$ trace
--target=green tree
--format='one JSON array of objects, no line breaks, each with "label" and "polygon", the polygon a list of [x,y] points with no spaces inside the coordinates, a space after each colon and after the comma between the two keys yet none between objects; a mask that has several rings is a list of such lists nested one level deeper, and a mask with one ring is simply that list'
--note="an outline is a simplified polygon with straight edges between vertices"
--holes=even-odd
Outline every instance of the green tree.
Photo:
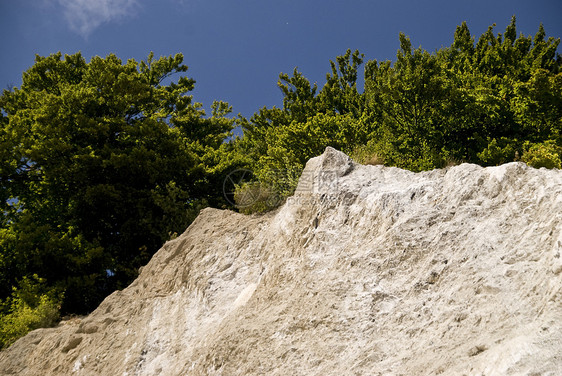
[{"label": "green tree", "polygon": [[326,83],[322,89],[319,100],[323,102],[326,108],[333,112],[343,115],[350,113],[356,118],[360,118],[364,110],[364,96],[360,94],[357,87],[358,73],[358,69],[363,63],[364,59],[364,55],[357,50],[353,52],[348,48],[345,54],[337,57],[335,62],[330,60],[331,72],[326,75]]},{"label": "green tree", "polygon": [[400,49],[395,63],[370,61],[366,65],[366,81],[365,94],[370,109],[379,123],[377,138],[370,142],[387,163],[414,170],[420,170],[442,166],[450,159],[492,165],[512,161],[523,152],[526,140],[536,143],[559,139],[560,119],[560,94],[557,88],[560,60],[555,53],[560,40],[551,37],[546,40],[542,24],[534,38],[522,35],[517,37],[515,16],[503,34],[494,34],[494,24],[475,42],[465,22],[456,28],[453,45],[431,54],[419,48],[413,51],[408,38],[400,34]]},{"label": "green tree", "polygon": [[[278,84],[283,94],[283,107],[261,108],[250,120],[240,119],[244,134],[241,144],[256,176],[263,185],[247,184],[249,190],[265,192],[261,200],[267,202],[270,191],[285,196],[291,193],[297,181],[292,173],[275,173],[275,171],[300,171],[307,159],[321,153],[326,146],[332,146],[372,163],[383,163],[417,171],[440,167],[460,161],[492,165],[513,161],[523,155],[536,165],[557,166],[557,146],[561,146],[562,101],[560,70],[562,59],[556,52],[560,39],[547,38],[542,24],[534,37],[517,34],[516,21],[514,16],[503,34],[495,34],[493,25],[478,38],[471,34],[465,22],[456,28],[452,45],[431,53],[419,47],[414,50],[407,35],[399,34],[400,47],[395,62],[367,60],[364,71],[365,85],[362,91],[357,85],[359,67],[364,63],[364,55],[350,50],[330,62],[331,71],[326,75],[326,83],[320,90],[295,69],[292,76],[281,74]],[[240,193],[239,197],[255,196]]]},{"label": "green tree", "polygon": [[449,84],[436,56],[432,55],[420,48],[413,50],[409,38],[400,33],[400,49],[397,55],[397,61],[392,67],[389,61],[379,64],[375,62],[369,63],[369,75],[366,82],[366,93],[376,111],[380,111],[380,120],[383,128],[381,149],[388,163],[416,170],[439,167],[438,155],[432,153],[438,152],[443,144],[443,135],[445,124],[444,114],[446,103],[450,96]]},{"label": "green tree", "polygon": [[[79,54],[62,56],[58,53],[45,57],[37,56],[34,65],[24,73],[21,88],[5,90],[0,98],[2,161],[0,175],[3,221],[0,236],[0,297],[7,297],[18,279],[35,274],[45,279],[47,284],[64,290],[63,312],[81,313],[91,311],[109,293],[128,284],[137,274],[138,267],[145,264],[171,233],[181,233],[194,217],[200,205],[221,204],[219,192],[208,189],[210,182],[216,182],[228,166],[229,146],[223,142],[231,135],[233,121],[225,116],[232,110],[226,103],[214,102],[210,118],[188,93],[194,88],[195,80],[181,75],[187,71],[182,54],[154,59],[152,52],[146,61],[129,60],[125,63],[113,55],[92,58],[89,63]],[[180,74],[178,82],[172,82],[170,76]]]},{"label": "green tree", "polygon": [[0,304],[0,350],[10,345],[16,340],[31,330],[43,327],[49,327],[56,323],[59,317],[60,302],[62,298],[61,294],[57,293],[56,289],[46,289],[44,285],[45,281],[40,278],[36,275],[29,277],[24,277],[19,281],[18,288],[14,287],[11,295]]},{"label": "green tree", "polygon": [[308,159],[323,152],[326,146],[332,146],[350,153],[355,145],[366,143],[371,135],[374,124],[364,110],[366,102],[357,87],[358,69],[363,62],[363,55],[356,51],[347,50],[345,54],[337,57],[335,61],[330,61],[331,72],[326,75],[327,81],[320,91],[295,67],[292,77],[282,72],[279,77],[278,85],[283,95],[283,107],[262,108],[252,116],[250,120],[240,119],[240,124],[244,131],[244,136],[240,143],[249,159],[248,167],[252,169],[255,176],[262,184],[248,184],[243,187],[248,192],[238,192],[237,197],[246,202],[248,197],[260,197],[260,205],[256,205],[257,211],[264,211],[266,202],[280,202],[294,191],[298,177]]}]

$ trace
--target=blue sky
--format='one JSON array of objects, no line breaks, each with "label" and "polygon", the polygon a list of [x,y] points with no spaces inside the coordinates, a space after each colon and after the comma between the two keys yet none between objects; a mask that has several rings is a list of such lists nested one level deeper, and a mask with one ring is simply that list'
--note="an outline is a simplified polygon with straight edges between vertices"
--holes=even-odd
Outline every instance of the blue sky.
[{"label": "blue sky", "polygon": [[495,31],[503,33],[512,15],[516,15],[518,30],[526,35],[534,35],[542,21],[548,36],[562,37],[562,0],[485,0],[392,1],[366,0],[81,0],[0,0],[0,89],[21,84],[21,73],[33,65],[35,53],[44,56],[58,51],[69,54],[81,51],[87,60],[96,55],[103,56],[113,52],[124,61],[130,58],[142,60],[153,50],[156,56],[183,53],[190,70],[186,73],[197,81],[193,94],[195,101],[202,102],[207,110],[214,99],[228,101],[236,112],[248,117],[263,106],[282,105],[282,96],[276,84],[280,72],[291,73],[296,65],[310,80],[322,86],[329,68],[329,60],[344,53],[348,48],[361,50],[366,59],[394,60],[399,45],[398,34],[404,31],[415,45],[431,51],[451,44],[455,27],[466,20],[472,34],[478,37],[493,23],[497,24]]}]

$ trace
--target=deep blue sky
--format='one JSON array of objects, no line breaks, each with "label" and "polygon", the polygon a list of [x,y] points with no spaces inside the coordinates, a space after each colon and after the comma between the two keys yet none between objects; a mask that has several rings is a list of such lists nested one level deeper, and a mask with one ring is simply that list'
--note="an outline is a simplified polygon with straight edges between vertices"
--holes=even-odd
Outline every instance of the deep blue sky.
[{"label": "deep blue sky", "polygon": [[322,86],[329,68],[329,61],[349,49],[360,49],[367,59],[394,60],[399,45],[398,34],[403,31],[410,37],[414,45],[432,51],[451,44],[455,27],[466,20],[473,35],[479,36],[493,23],[497,24],[495,31],[503,33],[513,14],[517,17],[518,34],[534,35],[542,21],[548,36],[562,37],[562,0],[466,0],[462,1],[446,0],[431,1],[411,0],[396,1],[364,0],[80,0],[0,0],[0,89],[21,84],[21,73],[33,64],[35,54],[45,56],[58,51],[70,54],[81,51],[88,61],[92,56],[113,53],[125,61],[130,58],[142,60],[153,50],[156,56],[183,53],[189,69],[187,74],[197,81],[193,99],[208,108],[214,99],[226,100],[233,106],[234,112],[249,116],[263,106],[281,105],[282,97],[276,83],[280,72],[291,73],[295,65],[312,81]]}]

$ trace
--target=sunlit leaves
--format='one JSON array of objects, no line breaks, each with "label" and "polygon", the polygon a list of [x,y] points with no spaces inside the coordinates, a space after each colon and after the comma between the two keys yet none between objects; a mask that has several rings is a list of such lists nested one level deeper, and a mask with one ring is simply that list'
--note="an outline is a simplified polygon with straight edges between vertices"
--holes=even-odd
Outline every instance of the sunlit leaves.
[{"label": "sunlit leaves", "polygon": [[[503,34],[495,32],[495,24],[479,37],[472,35],[465,21],[456,28],[452,45],[432,53],[412,46],[410,39],[404,33],[399,35],[399,49],[395,61],[366,61],[364,70],[365,85],[362,91],[357,87],[358,69],[363,63],[364,55],[350,50],[330,62],[330,71],[326,76],[326,83],[320,90],[295,68],[292,75],[281,74],[279,84],[284,96],[282,108],[261,108],[249,121],[241,119],[245,137],[240,141],[251,158],[258,177],[269,176],[265,171],[302,167],[307,159],[322,152],[326,146],[333,146],[344,151],[369,150],[379,161],[413,170],[425,170],[463,161],[489,165],[517,160],[533,145],[552,140],[561,146],[562,79],[560,73],[562,59],[556,52],[560,39],[547,38],[542,24],[534,37],[517,34],[516,21],[514,16]],[[536,146],[535,154],[544,150]],[[274,182],[267,181],[268,186],[275,186]]]},{"label": "sunlit leaves", "polygon": [[[90,310],[109,292],[125,285],[171,233],[184,231],[200,202],[220,203],[220,194],[207,188],[208,183],[228,167],[229,154],[218,152],[233,127],[233,120],[226,118],[232,109],[227,103],[217,102],[212,107],[212,116],[207,117],[200,104],[192,102],[193,79],[181,75],[175,83],[172,76],[188,71],[181,54],[156,59],[151,53],[146,61],[122,60],[112,54],[104,58],[95,56],[87,63],[80,54],[62,56],[58,53],[45,57],[37,56],[35,64],[23,74],[23,87],[4,92],[0,98],[2,146],[1,182],[4,217],[3,253],[14,255],[4,271],[4,280],[13,284],[18,276],[34,273],[46,278],[51,285],[59,285],[68,290],[63,305],[64,311],[79,312]],[[18,209],[9,206],[10,202],[18,202]]]}]

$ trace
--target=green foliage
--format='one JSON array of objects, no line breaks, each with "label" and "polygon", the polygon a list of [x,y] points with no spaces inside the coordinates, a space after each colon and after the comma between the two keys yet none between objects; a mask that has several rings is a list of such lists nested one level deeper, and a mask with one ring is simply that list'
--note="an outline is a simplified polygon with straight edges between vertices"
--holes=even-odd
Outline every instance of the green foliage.
[{"label": "green foliage", "polygon": [[[280,107],[261,108],[250,118],[229,119],[232,109],[227,103],[214,102],[209,117],[189,94],[196,81],[183,75],[187,70],[181,54],[155,59],[151,53],[145,61],[122,61],[115,56],[96,57],[87,63],[80,54],[37,57],[34,65],[24,73],[22,87],[4,91],[0,97],[0,202],[3,214],[0,229],[0,298],[7,302],[19,280],[38,274],[45,280],[46,290],[64,291],[62,313],[83,313],[91,310],[114,289],[125,287],[167,238],[182,232],[204,206],[226,207],[223,181],[231,170],[253,170],[254,181],[240,183],[233,194],[239,211],[247,213],[264,212],[277,206],[292,194],[307,160],[322,153],[328,145],[347,153],[360,163],[383,164],[419,171],[442,167],[458,161],[494,165],[520,159],[535,167],[560,168],[562,137],[562,57],[556,52],[561,40],[547,37],[542,24],[534,36],[518,35],[514,16],[503,34],[494,32],[495,24],[479,37],[472,36],[465,22],[455,30],[453,43],[433,53],[412,46],[410,39],[401,33],[396,61],[368,61],[357,51],[348,50],[330,63],[325,83],[320,89],[295,68],[291,74],[281,73],[277,84],[284,98]],[[19,305],[3,316],[41,306],[39,298],[33,305]],[[245,132],[242,138],[229,138],[235,123]],[[363,65],[364,87],[359,88],[360,69]]]},{"label": "green foliage", "polygon": [[410,41],[404,34],[400,34],[401,47],[398,53],[395,65],[391,66],[389,61],[379,64],[375,62],[369,63],[365,92],[373,111],[378,111],[381,124],[381,132],[384,132],[385,147],[381,149],[385,160],[390,164],[414,170],[421,170],[440,167],[440,156],[432,151],[438,150],[444,142],[444,120],[449,115],[448,100],[453,90],[436,56],[421,49],[412,50]]},{"label": "green foliage", "polygon": [[6,348],[33,329],[49,327],[55,324],[59,317],[60,302],[62,298],[62,294],[58,293],[55,290],[45,291],[45,281],[35,275],[30,278],[25,277],[21,280],[18,288],[13,288],[12,294],[1,304],[0,317],[0,349]]},{"label": "green foliage", "polygon": [[356,146],[350,154],[350,157],[356,162],[360,164],[369,165],[384,165],[384,159],[378,154],[379,146],[372,142],[368,142],[368,143],[364,145],[360,145]]},{"label": "green foliage", "polygon": [[532,145],[526,144],[527,148],[520,159],[532,167],[539,168],[544,167],[550,169],[554,168],[561,169],[562,165],[561,157],[562,155],[562,147],[557,146],[554,140],[549,140],[542,143],[534,144]]},{"label": "green foliage", "polygon": [[232,109],[227,103],[215,102],[212,106],[212,115],[208,116],[188,93],[194,88],[195,80],[181,75],[177,82],[170,81],[172,76],[188,71],[181,54],[155,59],[152,52],[145,61],[128,60],[125,64],[114,55],[93,58],[87,63],[80,54],[62,56],[58,53],[45,57],[37,56],[35,64],[23,74],[22,88],[6,89],[0,98],[2,143],[0,171],[0,182],[4,215],[0,238],[1,253],[0,298],[6,297],[18,278],[35,274],[45,278],[50,286],[63,288],[66,292],[62,307],[63,312],[82,313],[93,309],[113,290],[126,286],[136,276],[139,266],[145,264],[171,233],[182,233],[202,205],[225,206],[220,187],[224,171],[241,160],[231,157],[234,146],[224,142],[231,134],[233,120],[226,117]]},{"label": "green foliage", "polygon": [[240,147],[249,158],[249,166],[258,180],[274,191],[281,198],[280,202],[294,192],[301,172],[307,160],[322,153],[327,145],[349,153],[357,145],[365,143],[373,136],[376,125],[373,121],[371,114],[365,111],[364,96],[357,91],[358,67],[363,63],[363,56],[357,51],[348,50],[344,55],[337,57],[336,62],[330,62],[331,72],[327,74],[327,82],[319,92],[296,68],[291,76],[281,73],[278,85],[284,95],[283,108],[261,108],[250,120],[240,119],[239,123],[244,131],[244,136],[240,141]]},{"label": "green foliage", "polygon": [[[327,145],[351,154],[359,162],[396,166],[416,171],[444,167],[459,161],[492,165],[513,161],[526,150],[526,160],[556,167],[556,154],[548,142],[562,143],[562,57],[556,53],[560,40],[546,37],[542,24],[534,37],[517,34],[515,16],[503,34],[494,34],[494,24],[478,38],[471,34],[466,23],[457,27],[452,45],[432,53],[419,48],[414,49],[407,35],[399,34],[400,47],[395,61],[366,61],[364,69],[364,87],[362,91],[357,88],[358,70],[364,61],[363,54],[349,51],[331,61],[326,83],[320,90],[295,69],[292,77],[282,73],[278,84],[284,96],[282,108],[262,108],[250,120],[240,119],[245,134],[241,142],[256,177],[285,197],[292,193],[291,189],[281,192],[276,189],[276,179],[263,177],[270,171],[300,169],[308,159],[322,153]],[[527,142],[541,146],[528,147]],[[296,181],[290,188],[296,188]]]},{"label": "green foliage", "polygon": [[489,141],[488,146],[478,153],[478,157],[483,165],[497,165],[509,162],[516,160],[519,153],[516,148],[517,140],[513,140],[503,137],[498,142],[495,138]]},{"label": "green foliage", "polygon": [[274,189],[261,182],[258,181],[254,182],[247,182],[238,187],[235,192],[234,197],[239,212],[246,214],[263,213],[279,206],[281,198]]}]

